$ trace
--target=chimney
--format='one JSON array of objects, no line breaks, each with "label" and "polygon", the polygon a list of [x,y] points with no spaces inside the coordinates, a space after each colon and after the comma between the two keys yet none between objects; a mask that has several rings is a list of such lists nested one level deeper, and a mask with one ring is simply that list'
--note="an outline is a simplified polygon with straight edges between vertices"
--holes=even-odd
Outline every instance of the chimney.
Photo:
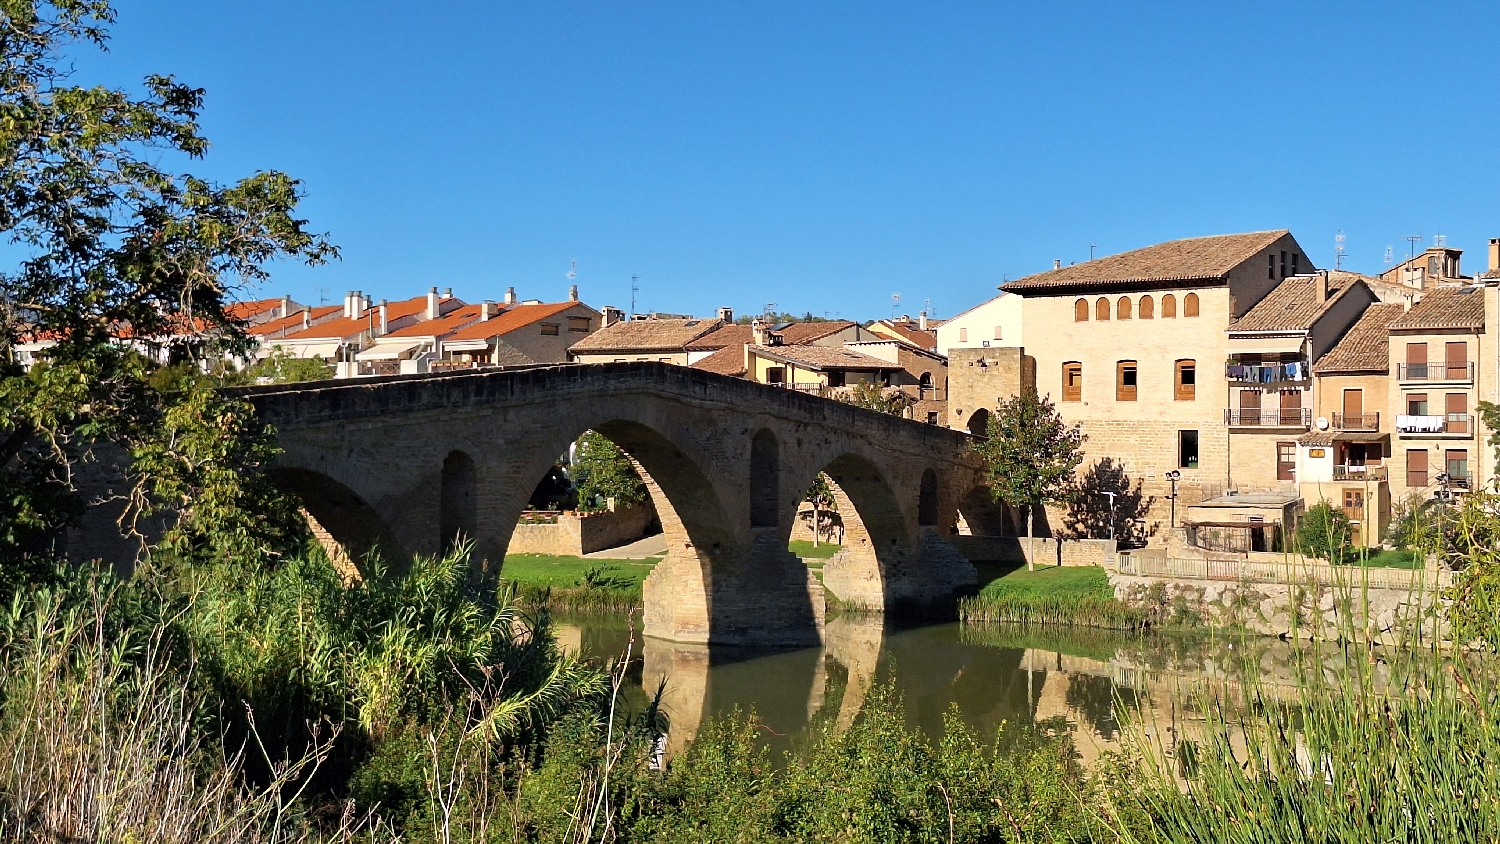
[{"label": "chimney", "polygon": [[343,317],[352,319],[354,315],[352,312],[355,291],[347,291],[343,303]]},{"label": "chimney", "polygon": [[284,295],[282,298],[278,315],[279,317],[284,318],[291,315],[290,311],[291,303],[290,295]]},{"label": "chimney", "polygon": [[305,329],[311,327],[311,309],[302,311],[303,320],[302,321],[302,327]]},{"label": "chimney", "polygon": [[1061,268],[1061,263],[1060,259],[1054,259],[1054,265],[1053,269],[1055,270]]},{"label": "chimney", "polygon": [[607,327],[613,324],[624,321],[625,313],[617,307],[605,305],[602,310],[602,327]]},{"label": "chimney", "polygon": [[578,285],[574,284],[569,287],[569,301],[575,302],[579,301]]},{"label": "chimney", "polygon": [[440,310],[438,288],[435,286],[431,287],[427,296],[426,319],[430,320],[435,319],[440,315]]},{"label": "chimney", "polygon": [[765,323],[759,318],[755,318],[752,322],[751,326],[753,343],[760,346],[767,346],[771,345],[770,338],[770,333]]},{"label": "chimney", "polygon": [[733,312],[732,308],[722,307],[717,310],[717,315],[719,319],[726,323],[733,323]]},{"label": "chimney", "polygon": [[508,288],[504,298],[504,302],[507,306],[516,304],[517,298],[514,286]]},{"label": "chimney", "polygon": [[448,286],[444,291],[441,298],[445,300],[453,298],[452,288]]},{"label": "chimney", "polygon": [[922,331],[928,331],[928,318],[927,313],[924,309],[919,316],[919,329]]},{"label": "chimney", "polygon": [[1488,253],[1488,270],[1493,271],[1500,270],[1500,238],[1492,238],[1489,240]]},{"label": "chimney", "polygon": [[1325,302],[1329,299],[1329,274],[1327,270],[1321,270],[1318,275],[1318,301]]},{"label": "chimney", "polygon": [[388,305],[387,300],[382,299],[379,305],[379,332],[382,336],[388,333]]}]

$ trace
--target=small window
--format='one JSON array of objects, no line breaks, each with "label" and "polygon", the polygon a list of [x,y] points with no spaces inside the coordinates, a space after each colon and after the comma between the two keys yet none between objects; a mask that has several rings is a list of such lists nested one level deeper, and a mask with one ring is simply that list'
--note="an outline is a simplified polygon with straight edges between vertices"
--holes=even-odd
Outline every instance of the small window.
[{"label": "small window", "polygon": [[1162,318],[1176,318],[1177,314],[1176,301],[1176,297],[1170,294],[1163,295],[1162,306]]},{"label": "small window", "polygon": [[1275,271],[1276,265],[1276,260],[1274,252],[1267,255],[1268,261],[1268,279],[1274,280],[1276,277]]},{"label": "small window", "polygon": [[968,342],[968,331],[966,327],[959,327],[959,342]]},{"label": "small window", "polygon": [[1003,339],[1002,334],[1002,326],[996,325],[994,328],[994,339],[999,340]]},{"label": "small window", "polygon": [[785,383],[785,367],[768,367],[766,371],[766,382],[772,384],[780,384]]},{"label": "small window", "polygon": [[1419,488],[1428,486],[1428,464],[1429,452],[1424,449],[1407,450],[1406,459],[1406,485],[1411,488]]},{"label": "small window", "polygon": [[1082,380],[1082,368],[1080,362],[1070,362],[1063,364],[1063,386],[1062,393],[1064,402],[1076,402],[1081,401]]},{"label": "small window", "polygon": [[1468,450],[1446,450],[1445,455],[1445,470],[1450,478],[1457,479],[1461,478],[1465,479],[1469,478],[1468,459]]},{"label": "small window", "polygon": [[540,333],[544,336],[558,336],[560,333],[560,324],[556,323],[540,323]]},{"label": "small window", "polygon": [[1197,469],[1199,465],[1199,432],[1195,430],[1179,430],[1179,468]]},{"label": "small window", "polygon": [[621,358],[617,359],[615,359],[614,362],[627,362],[627,359]]},{"label": "small window", "polygon": [[1300,253],[1293,252],[1291,258],[1291,273],[1294,277],[1299,274]]},{"label": "small window", "polygon": [[1280,252],[1280,276],[1284,279],[1287,275],[1288,253],[1284,250]]},{"label": "small window", "polygon": [[1199,316],[1199,299],[1196,293],[1189,293],[1185,295],[1183,303],[1183,316],[1186,318],[1195,318]]},{"label": "small window", "polygon": [[1144,295],[1140,300],[1138,308],[1139,318],[1145,320],[1154,319],[1154,299],[1149,295]]},{"label": "small window", "polygon": [[1195,401],[1196,373],[1195,360],[1177,360],[1175,366],[1175,385],[1174,398],[1178,401]]},{"label": "small window", "polygon": [[1117,318],[1121,320],[1128,320],[1132,318],[1132,305],[1131,300],[1127,297],[1121,297],[1118,301],[1117,314]]},{"label": "small window", "polygon": [[1137,401],[1137,386],[1138,371],[1136,361],[1118,361],[1117,366],[1117,401]]},{"label": "small window", "polygon": [[1445,409],[1444,432],[1449,433],[1468,433],[1468,393],[1447,393],[1445,397]]},{"label": "small window", "polygon": [[567,317],[568,330],[571,332],[577,332],[586,333],[590,331],[591,319],[587,317]]},{"label": "small window", "polygon": [[663,357],[658,359],[659,362],[666,363],[671,363],[672,359],[669,357]]},{"label": "small window", "polygon": [[927,424],[932,425],[939,425],[939,413],[936,411],[927,411]]},{"label": "small window", "polygon": [[1415,393],[1407,395],[1407,414],[1415,416],[1424,416],[1428,415],[1429,406],[1428,395],[1424,393]]},{"label": "small window", "polygon": [[1100,297],[1095,304],[1095,319],[1101,321],[1106,321],[1110,319],[1111,308],[1108,298]]},{"label": "small window", "polygon": [[1075,322],[1084,322],[1089,320],[1089,305],[1085,299],[1081,298],[1075,301],[1074,310],[1074,314]]}]

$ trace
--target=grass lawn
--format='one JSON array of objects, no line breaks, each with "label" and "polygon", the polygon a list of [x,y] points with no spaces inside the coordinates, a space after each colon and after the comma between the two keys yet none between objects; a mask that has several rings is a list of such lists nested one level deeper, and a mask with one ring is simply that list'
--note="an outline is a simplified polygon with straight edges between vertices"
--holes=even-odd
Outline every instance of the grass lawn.
[{"label": "grass lawn", "polygon": [[1029,572],[1023,566],[988,582],[983,587],[981,595],[991,597],[1040,598],[1082,598],[1093,597],[1108,599],[1113,597],[1113,592],[1109,585],[1108,577],[1103,568],[1098,566],[1076,567],[1048,566]]},{"label": "grass lawn", "polygon": [[561,556],[519,554],[506,556],[501,572],[501,578],[517,583],[534,586],[572,587],[582,585],[586,571],[603,568],[603,576],[613,579],[612,585],[624,588],[638,588],[660,558],[650,558],[637,560],[615,559],[589,559],[573,556]]},{"label": "grass lawn", "polygon": [[831,557],[841,549],[841,545],[822,542],[816,548],[811,541],[790,541],[788,549],[798,556],[806,560],[825,560]]},{"label": "grass lawn", "polygon": [[[1387,549],[1371,552],[1367,560],[1363,561],[1364,566],[1373,568],[1419,569],[1423,567],[1424,563],[1416,553],[1408,549]],[[1356,552],[1349,560],[1350,564],[1357,566],[1361,564]]]}]

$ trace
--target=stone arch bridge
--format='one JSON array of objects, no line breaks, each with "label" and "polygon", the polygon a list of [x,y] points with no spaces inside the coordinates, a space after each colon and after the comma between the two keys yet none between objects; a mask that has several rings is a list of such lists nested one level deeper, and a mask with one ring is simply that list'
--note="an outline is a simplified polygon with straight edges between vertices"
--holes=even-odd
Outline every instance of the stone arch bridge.
[{"label": "stone arch bridge", "polygon": [[[965,434],[783,389],[668,364],[645,362],[577,365],[271,386],[238,390],[276,430],[283,455],[274,473],[278,483],[301,498],[310,515],[356,558],[376,544],[388,555],[439,553],[461,537],[471,538],[481,559],[501,561],[515,525],[539,480],[582,432],[595,429],[637,461],[660,518],[670,551],[644,583],[645,633],[682,642],[804,646],[821,640],[825,588],[842,602],[873,611],[948,610],[976,583],[975,570],[944,538],[954,531],[960,508],[974,533],[1002,533],[1004,508],[991,503]],[[844,549],[825,565],[822,585],[787,547],[799,503],[820,471],[829,474],[846,529]]]}]

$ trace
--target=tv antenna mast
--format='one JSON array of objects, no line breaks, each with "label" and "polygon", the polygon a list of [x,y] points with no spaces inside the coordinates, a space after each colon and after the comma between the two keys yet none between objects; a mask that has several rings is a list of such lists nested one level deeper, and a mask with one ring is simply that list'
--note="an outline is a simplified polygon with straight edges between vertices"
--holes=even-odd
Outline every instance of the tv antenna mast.
[{"label": "tv antenna mast", "polygon": [[1090,261],[1094,260],[1094,254],[1097,244],[1091,242],[1089,246],[1090,250]]},{"label": "tv antenna mast", "polygon": [[1409,249],[1408,260],[1415,258],[1415,246],[1422,240],[1423,236],[1419,234],[1404,237],[1409,243]]},{"label": "tv antenna mast", "polygon": [[891,295],[892,302],[891,317],[892,321],[894,321],[896,312],[902,295],[898,292]]},{"label": "tv antenna mast", "polygon": [[576,278],[576,260],[572,260],[569,271],[565,275],[570,281]]},{"label": "tv antenna mast", "polygon": [[637,275],[632,275],[631,294],[631,317],[634,318],[636,312],[637,296],[639,291]]},{"label": "tv antenna mast", "polygon": [[319,305],[322,306],[326,305],[327,301],[327,295],[329,291],[329,287],[315,287],[313,288],[319,295]]},{"label": "tv antenna mast", "polygon": [[1384,258],[1384,263],[1388,266],[1393,262],[1393,247],[1388,245],[1385,249]]},{"label": "tv antenna mast", "polygon": [[922,313],[930,319],[935,318],[935,315],[932,311],[931,300],[928,298],[924,300],[924,308]]},{"label": "tv antenna mast", "polygon": [[1345,242],[1346,238],[1343,231],[1339,230],[1336,235],[1336,261],[1335,270],[1341,269],[1342,261],[1345,256]]}]

